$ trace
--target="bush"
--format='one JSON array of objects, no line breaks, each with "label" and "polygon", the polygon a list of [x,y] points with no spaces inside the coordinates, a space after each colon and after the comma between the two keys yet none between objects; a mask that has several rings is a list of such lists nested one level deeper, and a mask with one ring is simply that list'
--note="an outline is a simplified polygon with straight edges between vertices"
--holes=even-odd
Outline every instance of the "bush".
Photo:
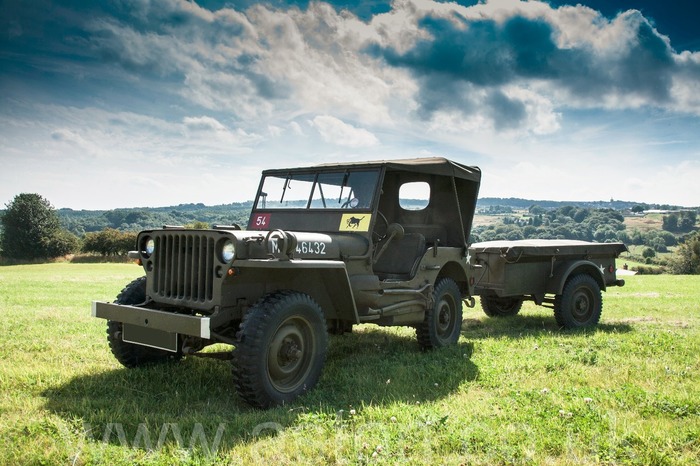
[{"label": "bush", "polygon": [[114,255],[123,255],[136,247],[136,242],[137,232],[122,232],[111,228],[107,228],[99,232],[87,233],[83,240],[82,251],[88,253],[97,253],[103,256]]}]

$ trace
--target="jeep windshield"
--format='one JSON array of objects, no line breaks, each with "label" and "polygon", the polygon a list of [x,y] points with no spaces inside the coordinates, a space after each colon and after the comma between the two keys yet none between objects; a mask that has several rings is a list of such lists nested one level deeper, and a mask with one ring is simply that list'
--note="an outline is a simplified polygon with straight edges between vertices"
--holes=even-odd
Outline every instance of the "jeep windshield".
[{"label": "jeep windshield", "polygon": [[379,178],[379,170],[374,168],[369,170],[349,170],[333,172],[294,173],[267,175],[263,178],[262,186],[255,204],[255,209],[370,209]]}]

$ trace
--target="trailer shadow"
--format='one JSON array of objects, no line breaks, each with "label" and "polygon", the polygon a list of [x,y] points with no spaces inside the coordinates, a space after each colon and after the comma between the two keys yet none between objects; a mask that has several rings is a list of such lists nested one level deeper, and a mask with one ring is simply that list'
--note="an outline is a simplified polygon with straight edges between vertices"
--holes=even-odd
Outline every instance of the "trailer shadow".
[{"label": "trailer shadow", "polygon": [[477,379],[478,370],[471,360],[473,344],[465,343],[429,352],[421,352],[416,341],[408,332],[398,333],[377,328],[362,328],[355,333],[331,337],[329,351],[321,380],[315,388],[289,405],[264,411],[252,408],[239,399],[233,386],[228,362],[189,357],[180,362],[133,369],[87,365],[84,371],[67,382],[44,391],[47,409],[65,419],[74,428],[65,438],[74,447],[89,444],[92,449],[110,445],[149,450],[178,446],[185,449],[195,446],[198,452],[210,453],[216,439],[216,451],[223,454],[240,444],[256,438],[304,425],[309,418],[333,418],[368,405],[396,405],[399,411],[401,406],[438,400],[456,392],[463,382]]},{"label": "trailer shadow", "polygon": [[634,329],[629,324],[621,322],[601,322],[597,326],[577,329],[564,329],[559,326],[553,316],[520,314],[515,316],[494,318],[483,317],[479,318],[465,318],[462,324],[462,333],[468,340],[474,340],[503,337],[516,339],[520,338],[556,334],[563,336],[602,333],[628,333]]}]

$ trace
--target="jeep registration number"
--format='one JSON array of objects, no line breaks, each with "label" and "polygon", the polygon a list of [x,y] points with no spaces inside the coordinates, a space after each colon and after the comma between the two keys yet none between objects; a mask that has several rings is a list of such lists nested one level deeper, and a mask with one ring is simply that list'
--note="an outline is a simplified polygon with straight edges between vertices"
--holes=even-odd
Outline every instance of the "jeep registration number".
[{"label": "jeep registration number", "polygon": [[303,254],[326,255],[326,243],[317,241],[301,241],[297,244],[296,251],[297,254]]}]

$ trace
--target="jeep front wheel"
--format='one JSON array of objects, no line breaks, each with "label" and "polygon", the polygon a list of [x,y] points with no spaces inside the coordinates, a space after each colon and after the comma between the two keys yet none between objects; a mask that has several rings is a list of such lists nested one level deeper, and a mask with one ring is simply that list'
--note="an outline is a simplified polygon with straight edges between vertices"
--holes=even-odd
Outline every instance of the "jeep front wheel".
[{"label": "jeep front wheel", "polygon": [[307,294],[290,291],[280,291],[269,294],[256,304],[244,317],[233,352],[232,371],[236,388],[240,396],[254,407],[265,408],[290,402],[300,395],[313,388],[319,380],[325,360],[328,339],[324,315],[319,305]]},{"label": "jeep front wheel", "polygon": [[424,350],[446,346],[457,342],[460,335],[462,319],[462,305],[461,294],[458,286],[454,280],[445,277],[439,281],[435,287],[433,294],[433,306],[426,309],[423,323],[416,327],[417,338],[420,346]]},{"label": "jeep front wheel", "polygon": [[[111,320],[107,322],[107,333],[110,350],[116,359],[124,366],[128,368],[133,368],[145,365],[161,363],[171,361],[176,361],[182,358],[182,353],[179,351],[175,353],[131,343],[124,342],[122,338],[123,330],[123,323]],[[136,305],[144,303],[146,299],[146,276],[136,279],[127,285],[119,294],[114,302],[117,304],[128,305]]]}]

